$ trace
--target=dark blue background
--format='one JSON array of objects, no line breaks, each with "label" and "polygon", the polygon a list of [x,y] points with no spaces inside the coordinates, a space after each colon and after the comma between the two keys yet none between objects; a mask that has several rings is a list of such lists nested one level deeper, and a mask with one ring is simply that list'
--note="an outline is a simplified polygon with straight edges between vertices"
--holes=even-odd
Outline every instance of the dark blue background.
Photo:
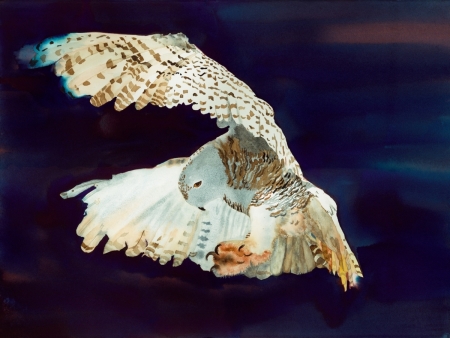
[{"label": "dark blue background", "polygon": [[[450,332],[450,191],[450,2],[309,2],[129,1],[4,1],[0,3],[0,123],[1,204],[0,247],[0,337],[273,337],[386,336],[442,337]],[[80,200],[61,200],[59,193],[81,182],[137,168],[152,167],[172,157],[187,156],[221,132],[210,119],[182,106],[172,110],[150,107],[138,112],[132,108],[116,113],[110,103],[98,109],[90,106],[87,98],[72,100],[59,90],[60,84],[49,68],[28,71],[18,66],[13,53],[26,44],[36,43],[51,36],[86,30],[128,34],[184,33],[206,54],[221,63],[273,106],[278,121],[307,178],[329,193],[338,202],[341,224],[365,274],[360,289],[343,293],[335,277],[320,269],[303,276],[285,275],[261,281],[239,277],[219,279],[187,261],[177,268],[162,266],[146,258],[126,258],[123,252],[102,255],[102,248],[85,255],[80,249],[81,240],[74,232],[82,217],[84,208]]]}]

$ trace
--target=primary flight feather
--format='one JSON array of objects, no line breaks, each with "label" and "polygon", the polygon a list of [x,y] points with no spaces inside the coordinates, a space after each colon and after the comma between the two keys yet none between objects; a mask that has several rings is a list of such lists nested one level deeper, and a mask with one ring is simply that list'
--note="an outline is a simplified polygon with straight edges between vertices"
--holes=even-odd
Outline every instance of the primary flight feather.
[{"label": "primary flight feather", "polygon": [[[336,215],[336,204],[329,196],[304,178],[299,165],[288,148],[285,137],[274,121],[274,112],[269,104],[255,96],[251,89],[222,66],[206,56],[182,34],[140,36],[99,33],[73,33],[62,37],[46,39],[35,47],[29,66],[35,68],[54,64],[55,73],[63,78],[67,92],[75,97],[91,96],[90,103],[97,107],[115,99],[114,109],[123,110],[134,102],[136,109],[142,109],[148,104],[171,108],[180,104],[192,105],[193,109],[217,119],[218,127],[229,127],[226,133],[203,146],[189,158],[172,159],[152,169],[140,169],[114,176],[111,180],[97,180],[84,183],[62,194],[63,198],[73,197],[90,188],[96,188],[82,199],[87,203],[86,215],[76,232],[83,237],[82,250],[91,252],[105,235],[109,238],[103,252],[127,248],[126,255],[133,256],[144,254],[164,264],[172,259],[175,267],[188,257],[206,270],[211,270],[218,276],[242,274],[262,279],[283,273],[306,273],[317,267],[325,268],[339,276],[344,287],[355,285],[356,277],[362,275],[357,260],[346,241]],[[25,53],[19,53],[19,58],[26,59]]]}]

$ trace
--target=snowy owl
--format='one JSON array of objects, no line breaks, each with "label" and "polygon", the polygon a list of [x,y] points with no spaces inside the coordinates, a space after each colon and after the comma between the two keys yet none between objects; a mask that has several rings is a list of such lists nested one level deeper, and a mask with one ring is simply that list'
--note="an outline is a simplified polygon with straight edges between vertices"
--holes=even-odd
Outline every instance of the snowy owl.
[{"label": "snowy owl", "polygon": [[25,47],[19,53],[19,59],[27,61],[30,68],[44,67],[53,64],[55,73],[63,78],[66,91],[73,97],[91,96],[90,102],[97,107],[115,99],[114,109],[123,110],[133,102],[138,110],[149,104],[170,108],[181,104],[192,105],[193,109],[217,119],[217,126],[228,129],[226,133],[203,146],[190,157],[171,159],[153,168],[135,170],[117,175],[108,180],[89,181],[61,194],[62,198],[71,198],[93,187],[83,199],[87,206],[84,218],[77,228],[77,234],[84,238],[81,247],[84,252],[91,252],[105,235],[109,238],[103,253],[126,248],[127,256],[145,255],[164,264],[173,259],[173,266],[178,266],[188,257],[206,271],[211,271],[217,276],[244,275],[261,279],[286,273],[303,274],[316,268],[325,268],[338,275],[344,287],[354,286],[358,276],[362,277],[361,269],[343,234],[336,215],[337,207],[332,198],[304,178],[297,162],[289,149],[284,135],[274,120],[274,112],[269,104],[255,96],[251,89],[222,66],[206,56],[182,34],[154,35],[144,36],[97,33],[74,33],[61,37],[47,39],[35,46],[32,53]]}]

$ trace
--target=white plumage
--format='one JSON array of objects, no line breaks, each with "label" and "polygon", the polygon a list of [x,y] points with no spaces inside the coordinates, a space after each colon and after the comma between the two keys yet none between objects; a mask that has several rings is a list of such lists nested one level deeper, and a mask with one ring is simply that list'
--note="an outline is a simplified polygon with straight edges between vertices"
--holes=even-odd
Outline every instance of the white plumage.
[{"label": "white plumage", "polygon": [[173,259],[173,266],[179,265],[188,257],[206,270],[212,269],[218,276],[244,274],[250,277],[265,278],[283,273],[305,273],[317,267],[323,267],[340,276],[345,289],[348,281],[353,286],[356,276],[363,276],[357,261],[346,241],[336,215],[337,206],[329,196],[306,180],[288,147],[281,129],[275,124],[273,111],[269,104],[255,96],[251,89],[222,66],[206,56],[182,34],[138,36],[100,33],[73,33],[63,37],[47,39],[35,47],[35,55],[29,62],[30,67],[41,67],[54,64],[55,73],[64,79],[66,90],[74,97],[91,96],[91,103],[97,107],[115,98],[115,110],[122,110],[134,102],[137,109],[142,109],[149,103],[170,108],[181,104],[192,105],[193,109],[217,119],[219,125],[230,127],[226,134],[207,144],[189,158],[172,159],[152,169],[140,169],[114,176],[111,180],[96,180],[81,184],[62,194],[63,198],[70,198],[90,188],[96,187],[82,199],[87,204],[86,214],[76,233],[84,238],[82,249],[90,253],[105,235],[109,238],[103,252],[125,249],[128,256],[143,254],[164,264]]},{"label": "white plumage", "polygon": [[77,229],[77,234],[83,238],[82,251],[91,252],[105,235],[110,239],[104,247],[104,253],[128,248],[125,252],[127,256],[136,256],[143,253],[164,265],[173,258],[173,265],[178,267],[188,255],[205,270],[210,270],[214,263],[205,259],[206,254],[214,249],[217,244],[223,241],[241,239],[250,232],[250,222],[249,217],[232,209],[222,200],[215,200],[210,210],[204,212],[185,202],[178,188],[178,178],[188,158],[179,158],[170,160],[152,169],[140,169],[116,175],[110,180],[98,180],[86,182],[60,195],[64,198],[71,198],[92,187],[96,187],[84,197],[83,201],[88,205],[85,217]]}]

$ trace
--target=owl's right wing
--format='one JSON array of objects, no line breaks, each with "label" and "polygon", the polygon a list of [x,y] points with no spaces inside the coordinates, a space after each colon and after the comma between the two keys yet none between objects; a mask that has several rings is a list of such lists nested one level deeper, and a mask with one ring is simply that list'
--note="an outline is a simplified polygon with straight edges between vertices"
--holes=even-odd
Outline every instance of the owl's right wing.
[{"label": "owl's right wing", "polygon": [[92,252],[105,236],[109,238],[104,248],[104,253],[124,249],[127,256],[144,255],[165,264],[173,258],[173,265],[178,266],[188,257],[201,266],[203,270],[209,271],[213,265],[212,261],[205,259],[207,253],[214,250],[215,246],[222,241],[242,239],[248,234],[250,227],[249,217],[232,209],[222,200],[214,201],[208,211],[202,211],[186,203],[178,188],[178,178],[188,158],[180,158],[170,160],[152,169],[139,169],[116,175],[110,180],[95,180],[83,183],[60,195],[64,198],[71,198],[89,189],[95,188],[82,199],[87,205],[84,218],[77,228],[77,234],[84,238],[81,247],[84,252]]}]

